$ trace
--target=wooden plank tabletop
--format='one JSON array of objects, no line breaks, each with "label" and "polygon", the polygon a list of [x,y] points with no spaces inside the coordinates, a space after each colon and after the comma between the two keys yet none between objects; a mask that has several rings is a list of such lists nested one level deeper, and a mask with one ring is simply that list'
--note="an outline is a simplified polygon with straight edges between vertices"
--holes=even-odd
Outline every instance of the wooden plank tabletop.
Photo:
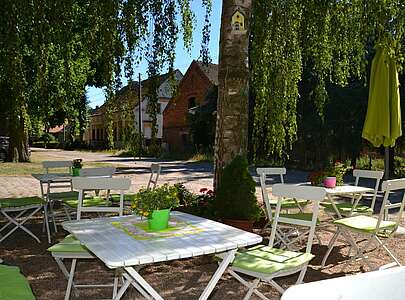
[{"label": "wooden plank tabletop", "polygon": [[110,268],[125,267],[157,262],[172,260],[222,252],[259,243],[262,241],[262,237],[258,235],[238,229],[221,223],[184,213],[173,211],[171,216],[201,229],[199,233],[187,234],[177,236],[144,240],[135,239],[122,230],[111,224],[111,222],[118,221],[141,221],[140,217],[134,216],[114,217],[75,221],[64,222],[63,227],[68,231],[75,235],[81,242],[84,245]]}]

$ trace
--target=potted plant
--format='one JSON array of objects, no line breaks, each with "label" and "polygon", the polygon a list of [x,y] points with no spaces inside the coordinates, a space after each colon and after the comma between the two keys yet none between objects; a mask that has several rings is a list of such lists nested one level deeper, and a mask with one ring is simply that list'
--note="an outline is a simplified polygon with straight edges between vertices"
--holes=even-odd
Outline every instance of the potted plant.
[{"label": "potted plant", "polygon": [[75,176],[79,176],[80,174],[80,169],[81,169],[83,165],[82,164],[82,159],[75,159],[73,160],[72,169],[72,175]]},{"label": "potted plant", "polygon": [[219,188],[217,189],[214,201],[213,206],[218,216],[224,223],[248,231],[252,231],[254,222],[259,219],[261,212],[260,208],[258,205],[255,190],[256,184],[248,170],[248,164],[246,158],[241,156],[237,156],[225,167],[221,176]]},{"label": "potted plant", "polygon": [[343,182],[344,176],[352,167],[344,164],[341,162],[337,161],[334,163],[330,163],[328,167],[326,168],[325,173],[325,177],[323,182],[325,187],[329,187],[332,188],[336,186],[337,185],[343,185],[344,181]]},{"label": "potted plant", "polygon": [[166,229],[168,228],[168,223],[171,209],[179,206],[179,199],[177,193],[178,191],[176,187],[165,184],[164,185],[157,187],[153,190],[149,189],[141,189],[134,197],[132,204],[132,208],[134,212],[138,215],[143,216],[148,218],[148,225],[150,230],[155,231]]},{"label": "potted plant", "polygon": [[312,185],[318,186],[322,185],[328,188],[333,188],[337,185],[343,185],[344,176],[352,167],[344,164],[338,161],[334,163],[330,163],[324,170],[312,172],[309,176],[309,179]]}]

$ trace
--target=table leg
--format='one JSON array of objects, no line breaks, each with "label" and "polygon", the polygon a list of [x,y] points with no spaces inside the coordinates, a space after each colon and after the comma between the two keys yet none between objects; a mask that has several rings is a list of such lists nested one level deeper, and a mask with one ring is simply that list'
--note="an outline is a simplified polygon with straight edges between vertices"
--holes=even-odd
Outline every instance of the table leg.
[{"label": "table leg", "polygon": [[212,277],[210,281],[199,298],[199,300],[204,300],[208,299],[209,296],[219,280],[222,276],[228,266],[233,260],[237,249],[234,249],[227,252],[222,261],[219,265],[216,271]]},{"label": "table leg", "polygon": [[337,215],[340,220],[342,217],[339,211],[339,210],[333,200],[332,196],[329,194],[327,194],[328,201],[330,202]]},{"label": "table leg", "polygon": [[[141,286],[140,287],[150,295],[151,295],[153,299],[158,300],[164,300],[145,280],[142,277],[134,268],[130,267],[125,267],[124,269],[129,276],[137,283]],[[120,290],[117,295],[117,297],[113,300],[117,300],[120,299],[122,295]]]}]

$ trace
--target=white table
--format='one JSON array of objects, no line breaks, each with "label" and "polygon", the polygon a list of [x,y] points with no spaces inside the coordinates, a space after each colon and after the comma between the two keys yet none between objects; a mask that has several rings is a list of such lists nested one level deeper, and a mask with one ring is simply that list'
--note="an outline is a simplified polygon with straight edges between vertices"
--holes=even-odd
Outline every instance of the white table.
[{"label": "white table", "polygon": [[131,283],[145,298],[161,300],[163,299],[141,276],[135,268],[141,265],[217,253],[224,253],[222,261],[199,299],[207,299],[229,264],[234,258],[235,252],[239,248],[256,244],[262,242],[262,237],[221,223],[179,212],[171,212],[172,216],[180,220],[202,229],[199,233],[166,238],[158,238],[147,240],[137,240],[111,224],[112,221],[141,220],[135,216],[129,216],[76,221],[64,222],[63,227],[74,235],[96,256],[110,268],[114,269],[119,268],[123,269],[126,281],[113,299],[120,299]]},{"label": "white table", "polygon": [[342,218],[342,216],[337,207],[333,199],[334,197],[339,196],[347,196],[352,197],[353,206],[352,211],[353,211],[358,204],[360,200],[364,194],[370,192],[374,192],[374,189],[360,186],[348,185],[344,185],[340,186],[336,186],[335,188],[325,188],[328,201],[329,201],[334,209],[336,214],[338,218]]},{"label": "white table", "polygon": [[281,299],[282,300],[359,300],[363,299],[372,300],[401,300],[405,299],[405,266],[395,268],[356,275],[336,278],[298,285],[292,287],[286,290]]}]

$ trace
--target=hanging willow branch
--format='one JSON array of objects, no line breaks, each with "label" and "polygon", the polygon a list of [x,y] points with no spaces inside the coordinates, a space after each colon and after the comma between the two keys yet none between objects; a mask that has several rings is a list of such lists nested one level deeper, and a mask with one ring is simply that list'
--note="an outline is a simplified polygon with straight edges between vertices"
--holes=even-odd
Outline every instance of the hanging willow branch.
[{"label": "hanging willow branch", "polygon": [[252,67],[252,85],[255,97],[254,118],[254,153],[256,158],[271,156],[284,159],[288,154],[296,137],[297,130],[296,115],[296,104],[299,99],[298,88],[303,68],[310,71],[316,83],[311,95],[319,115],[322,120],[328,97],[326,87],[330,82],[343,86],[347,84],[350,78],[365,78],[367,62],[374,45],[380,44],[390,50],[390,54],[401,64],[404,60],[404,37],[405,3],[400,0],[378,0],[374,1],[362,0],[341,1],[335,0],[288,0],[273,0],[269,1],[254,1],[252,19],[252,45],[250,55]]}]

